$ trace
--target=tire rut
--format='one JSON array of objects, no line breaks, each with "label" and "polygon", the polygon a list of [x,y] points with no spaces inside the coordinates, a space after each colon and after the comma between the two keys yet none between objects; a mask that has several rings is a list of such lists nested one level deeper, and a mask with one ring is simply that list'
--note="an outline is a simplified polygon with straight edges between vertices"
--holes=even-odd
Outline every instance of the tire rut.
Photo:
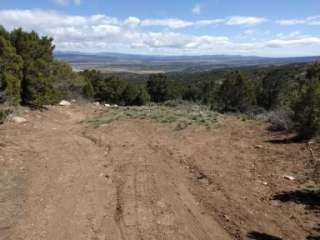
[{"label": "tire rut", "polygon": [[226,240],[231,239],[213,219],[201,214],[201,207],[190,192],[188,179],[190,175],[172,155],[165,143],[166,138],[159,134],[157,127],[147,122],[129,122],[119,123],[99,129],[92,129],[77,122],[85,116],[80,110],[70,110],[65,114],[61,112],[52,118],[47,115],[48,127],[39,120],[35,120],[32,124],[34,128],[33,133],[27,132],[21,137],[26,149],[31,149],[38,154],[30,163],[30,183],[25,204],[25,210],[17,224],[12,231],[12,239],[19,240],[62,240],[66,239],[75,240],[135,240],[150,239],[202,240],[217,239]]}]

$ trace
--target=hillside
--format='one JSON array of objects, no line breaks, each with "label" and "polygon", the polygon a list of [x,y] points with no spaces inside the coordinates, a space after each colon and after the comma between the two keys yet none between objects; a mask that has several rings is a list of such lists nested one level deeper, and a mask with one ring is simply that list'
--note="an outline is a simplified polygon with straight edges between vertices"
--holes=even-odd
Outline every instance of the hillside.
[{"label": "hillside", "polygon": [[[109,117],[113,112],[91,104],[66,107],[49,107],[49,111],[44,112],[21,109],[21,115],[28,120],[23,124],[8,122],[1,126],[0,155],[1,172],[0,179],[0,239],[44,239],[48,240],[65,239],[73,240],[124,239],[217,239],[221,240],[238,239],[273,239],[277,240],[318,239],[319,196],[305,178],[306,164],[310,158],[310,153],[303,143],[289,143],[281,140],[286,139],[290,136],[283,133],[273,133],[266,130],[269,125],[262,121],[244,121],[237,117],[229,115],[221,116],[210,130],[200,126],[193,126],[181,131],[176,131],[174,124],[159,123],[145,119],[124,119],[95,127],[87,121],[93,118]],[[313,150],[320,150],[319,144],[314,144]],[[291,180],[285,175],[294,176]],[[118,108],[120,112],[127,108]]]},{"label": "hillside", "polygon": [[93,69],[100,70],[106,72],[121,72],[144,73],[171,72],[182,71],[193,72],[208,71],[216,69],[252,66],[281,65],[295,63],[307,63],[319,60],[319,56],[309,57],[277,58],[258,57],[252,56],[228,55],[181,56],[160,56],[136,55],[112,53],[99,53],[95,54],[72,52],[55,52],[55,56],[57,59],[65,61],[71,64],[76,70]]}]

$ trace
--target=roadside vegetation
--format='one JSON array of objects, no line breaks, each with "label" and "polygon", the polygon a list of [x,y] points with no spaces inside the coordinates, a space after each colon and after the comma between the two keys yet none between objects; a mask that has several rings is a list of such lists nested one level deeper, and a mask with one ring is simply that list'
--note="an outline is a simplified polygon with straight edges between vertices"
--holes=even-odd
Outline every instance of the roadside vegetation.
[{"label": "roadside vegetation", "polygon": [[[98,101],[102,103],[116,104],[122,106],[149,106],[150,102],[162,104],[168,101],[184,101],[203,106],[215,112],[226,113],[239,113],[254,117],[263,115],[270,116],[271,129],[280,130],[295,131],[300,139],[307,140],[319,136],[320,132],[320,64],[294,64],[283,66],[255,67],[234,69],[217,70],[209,72],[195,73],[177,73],[142,75],[132,81],[123,74],[107,74],[94,70],[87,70],[80,72],[74,72],[71,67],[66,63],[55,60],[53,56],[54,47],[52,38],[40,36],[35,32],[26,32],[21,29],[16,29],[10,32],[1,27],[0,32],[0,101],[3,110],[21,104],[36,108],[57,103],[63,99],[74,100]],[[170,110],[159,107],[161,114],[170,116]],[[134,111],[142,118],[145,114],[142,107],[142,111]],[[2,120],[8,111],[0,110]],[[124,115],[130,115],[129,110]],[[153,116],[149,118],[158,118]]]},{"label": "roadside vegetation", "polygon": [[116,120],[127,119],[151,119],[161,123],[170,123],[175,124],[175,130],[182,130],[192,125],[203,126],[207,128],[212,128],[213,124],[217,123],[219,115],[217,112],[211,111],[208,107],[190,103],[186,102],[179,102],[169,101],[162,104],[153,104],[142,106],[113,107],[108,107],[102,115],[88,121],[91,124],[96,127],[106,124],[108,124]]}]

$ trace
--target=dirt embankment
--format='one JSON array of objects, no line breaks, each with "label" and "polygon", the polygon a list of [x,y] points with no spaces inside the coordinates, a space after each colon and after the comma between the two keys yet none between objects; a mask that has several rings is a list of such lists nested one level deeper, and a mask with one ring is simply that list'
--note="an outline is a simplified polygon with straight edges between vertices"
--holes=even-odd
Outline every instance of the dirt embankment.
[{"label": "dirt embankment", "polygon": [[[215,128],[209,131],[201,127],[191,127],[182,131],[174,131],[172,126],[145,120],[133,120],[117,121],[99,128],[93,128],[80,121],[98,113],[95,106],[73,106],[64,108],[54,107],[46,112],[33,112],[25,114],[28,122],[24,124],[7,123],[0,128],[0,239],[21,240],[56,240],[157,239],[293,239],[316,239],[317,233],[317,210],[319,210],[319,195],[301,185],[300,178],[310,154],[305,145],[296,143],[287,144],[280,141],[272,141],[286,136],[272,134],[265,130],[266,125],[258,122],[243,122],[234,117],[227,117]],[[298,180],[292,181],[285,179],[283,175],[294,175]]]}]

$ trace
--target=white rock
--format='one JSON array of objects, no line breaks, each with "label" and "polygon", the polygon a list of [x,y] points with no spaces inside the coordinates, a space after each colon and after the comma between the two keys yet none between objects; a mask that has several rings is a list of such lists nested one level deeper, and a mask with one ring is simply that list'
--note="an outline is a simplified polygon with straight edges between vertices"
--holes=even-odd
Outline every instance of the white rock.
[{"label": "white rock", "polygon": [[65,100],[63,100],[58,104],[61,106],[70,106],[71,104],[71,103]]},{"label": "white rock", "polygon": [[111,107],[111,105],[110,104],[106,104],[103,106],[107,107]]},{"label": "white rock", "polygon": [[92,103],[96,106],[100,106],[100,104],[101,103],[97,102]]},{"label": "white rock", "polygon": [[111,107],[120,107],[116,104],[115,104]]},{"label": "white rock", "polygon": [[254,147],[257,149],[262,149],[264,147],[261,145],[255,145]]},{"label": "white rock", "polygon": [[28,121],[26,119],[21,117],[15,116],[16,117],[12,117],[12,120],[13,122],[21,124],[21,123],[25,123]]},{"label": "white rock", "polygon": [[284,175],[283,177],[288,180],[293,181],[296,179],[295,177],[287,175]]}]

